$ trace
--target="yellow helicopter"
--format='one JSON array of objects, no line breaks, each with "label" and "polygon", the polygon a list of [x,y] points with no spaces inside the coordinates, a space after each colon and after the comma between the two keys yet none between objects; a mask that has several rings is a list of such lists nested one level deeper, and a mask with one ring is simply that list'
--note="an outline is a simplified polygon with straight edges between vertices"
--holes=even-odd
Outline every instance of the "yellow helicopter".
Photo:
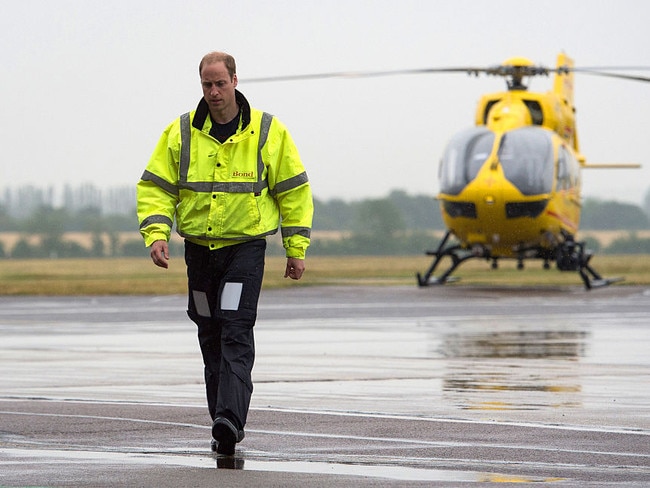
[{"label": "yellow helicopter", "polygon": [[[491,260],[495,269],[500,258],[516,259],[521,270],[525,259],[542,259],[547,270],[553,260],[560,271],[578,271],[587,289],[608,285],[621,279],[603,279],[590,264],[592,252],[586,249],[584,242],[576,241],[581,211],[581,168],[639,167],[636,165],[589,165],[579,150],[574,108],[574,63],[566,54],[558,54],[553,89],[545,93],[528,92],[525,78],[549,74],[549,69],[535,65],[528,59],[519,57],[509,59],[502,65],[485,70],[487,74],[502,76],[507,79],[507,91],[485,95],[479,100],[475,120],[475,126],[456,135],[449,143],[441,160],[439,173],[440,189],[438,197],[444,222],[448,230],[437,249],[426,254],[434,256],[433,263],[424,274],[417,276],[419,286],[446,283],[456,268],[466,260],[479,257]],[[445,257],[451,258],[451,264],[439,277],[432,274]],[[458,243],[447,244],[453,235]]]},{"label": "yellow helicopter", "polygon": [[[505,77],[507,85],[506,91],[484,95],[478,103],[474,126],[455,135],[448,144],[440,163],[438,200],[447,231],[436,250],[425,253],[435,258],[424,274],[417,273],[418,283],[421,287],[453,281],[451,275],[461,263],[473,258],[491,260],[494,269],[499,259],[516,259],[521,270],[525,259],[540,259],[548,270],[553,260],[560,271],[577,271],[587,289],[609,285],[621,278],[604,279],[590,264],[592,252],[586,249],[584,242],[576,240],[581,210],[581,168],[631,168],[640,166],[633,164],[588,164],[579,150],[574,108],[574,72],[578,71],[569,57],[562,53],[557,56],[556,69],[537,66],[528,59],[521,57],[510,58],[501,65],[485,68],[430,68],[394,71],[325,73],[308,75],[292,75],[252,79],[247,81],[280,81],[340,77],[359,77],[414,74],[464,72],[477,77],[480,73]],[[528,92],[526,85],[528,78],[547,75],[555,73],[552,90],[545,93]],[[640,81],[650,81],[648,77],[608,72],[608,68],[581,68],[580,72]],[[446,257],[452,261],[440,276],[434,276],[434,272]]]}]

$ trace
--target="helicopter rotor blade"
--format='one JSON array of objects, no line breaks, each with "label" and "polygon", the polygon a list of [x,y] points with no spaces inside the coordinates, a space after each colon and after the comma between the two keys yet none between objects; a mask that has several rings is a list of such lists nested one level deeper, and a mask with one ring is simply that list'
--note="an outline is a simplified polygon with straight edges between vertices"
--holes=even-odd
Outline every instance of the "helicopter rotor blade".
[{"label": "helicopter rotor blade", "polygon": [[[582,68],[577,69],[573,69],[572,71],[577,73],[586,74],[597,76],[607,77],[637,81],[646,82],[650,82],[650,77],[638,75],[619,73],[608,72],[596,69]],[[646,67],[647,68],[633,68],[630,70],[646,70],[650,69],[650,68]],[[623,67],[618,69],[624,69]]]},{"label": "helicopter rotor blade", "polygon": [[390,76],[405,75],[427,74],[432,73],[465,73],[476,76],[482,72],[486,72],[486,68],[460,67],[449,67],[447,68],[425,68],[405,69],[381,71],[358,71],[336,72],[329,72],[309,74],[283,75],[243,79],[239,80],[246,83],[309,80],[335,78],[364,78]]},{"label": "helicopter rotor blade", "polygon": [[650,77],[632,74],[616,73],[607,71],[639,71],[650,70],[650,67],[612,67],[576,68],[572,67],[548,68],[541,66],[518,66],[498,65],[489,67],[463,67],[421,68],[378,71],[354,71],[328,72],[308,74],[282,75],[242,79],[240,81],[246,83],[258,83],[292,81],[343,78],[366,78],[405,75],[413,75],[439,73],[465,73],[472,76],[483,74],[498,76],[512,76],[515,71],[524,76],[532,76],[547,75],[552,72],[563,73],[572,72],[645,82],[650,82]]}]

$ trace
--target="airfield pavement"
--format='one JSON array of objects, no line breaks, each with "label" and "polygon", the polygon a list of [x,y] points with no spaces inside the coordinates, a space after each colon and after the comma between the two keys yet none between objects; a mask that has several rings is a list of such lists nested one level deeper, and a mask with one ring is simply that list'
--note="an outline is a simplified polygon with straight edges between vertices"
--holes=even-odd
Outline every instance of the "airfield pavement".
[{"label": "airfield pavement", "polygon": [[614,486],[641,487],[650,486],[650,287],[616,286],[589,291],[576,287],[495,287],[453,285],[441,287],[295,287],[263,291],[256,331],[257,357],[254,372],[255,389],[245,437],[233,457],[212,455],[209,448],[210,427],[204,395],[202,366],[193,324],[185,316],[185,296],[95,297],[0,297],[0,486],[312,487],[419,486],[464,487],[484,483],[520,482],[525,486]]}]

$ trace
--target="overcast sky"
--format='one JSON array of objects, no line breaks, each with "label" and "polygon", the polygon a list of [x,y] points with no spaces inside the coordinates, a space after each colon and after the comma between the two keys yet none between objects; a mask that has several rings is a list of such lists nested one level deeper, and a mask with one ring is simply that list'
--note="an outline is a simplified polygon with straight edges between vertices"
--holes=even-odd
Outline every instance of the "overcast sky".
[{"label": "overcast sky", "polygon": [[[33,184],[37,186],[90,183],[100,186],[135,185],[164,127],[180,114],[195,107],[201,96],[197,65],[202,55],[211,50],[228,50],[238,61],[239,88],[254,106],[273,113],[288,126],[300,150],[316,195],[320,199],[384,197],[394,188],[414,194],[437,194],[437,164],[448,139],[456,132],[473,124],[476,103],[482,94],[503,89],[503,80],[455,74],[248,84],[245,78],[329,71],[369,70],[497,64],[513,56],[524,56],[537,63],[554,67],[557,53],[564,50],[580,66],[650,66],[650,2],[643,0],[490,0],[340,0],[209,1],[205,0],[4,0],[0,26],[2,157],[0,165],[0,187]],[[645,165],[641,170],[585,170],[583,195],[640,203],[650,187],[648,136],[650,125],[650,84],[577,75],[575,83],[580,148],[590,162],[636,162]],[[550,90],[551,79],[534,79],[530,90]]]}]

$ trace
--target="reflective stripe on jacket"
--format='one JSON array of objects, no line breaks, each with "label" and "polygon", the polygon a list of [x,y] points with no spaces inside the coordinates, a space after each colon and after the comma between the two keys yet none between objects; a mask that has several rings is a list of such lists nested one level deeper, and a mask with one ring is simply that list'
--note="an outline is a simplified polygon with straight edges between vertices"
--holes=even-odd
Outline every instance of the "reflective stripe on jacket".
[{"label": "reflective stripe on jacket", "polygon": [[141,232],[147,246],[160,239],[169,240],[172,224],[175,217],[178,234],[194,242],[206,245],[214,249],[246,240],[264,237],[276,233],[281,223],[283,243],[288,257],[304,258],[310,239],[313,209],[311,190],[305,170],[293,141],[285,126],[277,119],[250,106],[241,93],[237,92],[238,102],[242,108],[240,126],[236,133],[222,144],[209,134],[212,124],[206,102],[202,99],[196,110],[179,117],[165,129],[137,186],[137,206]]}]

